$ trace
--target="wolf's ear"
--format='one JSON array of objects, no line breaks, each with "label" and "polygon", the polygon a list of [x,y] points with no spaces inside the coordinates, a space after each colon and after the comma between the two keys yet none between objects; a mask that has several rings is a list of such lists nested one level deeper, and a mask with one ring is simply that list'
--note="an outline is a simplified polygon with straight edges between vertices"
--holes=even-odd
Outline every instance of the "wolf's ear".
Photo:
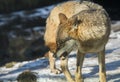
[{"label": "wolf's ear", "polygon": [[67,18],[65,14],[61,13],[59,13],[59,16],[60,24],[65,23],[63,22],[67,21],[68,18]]}]

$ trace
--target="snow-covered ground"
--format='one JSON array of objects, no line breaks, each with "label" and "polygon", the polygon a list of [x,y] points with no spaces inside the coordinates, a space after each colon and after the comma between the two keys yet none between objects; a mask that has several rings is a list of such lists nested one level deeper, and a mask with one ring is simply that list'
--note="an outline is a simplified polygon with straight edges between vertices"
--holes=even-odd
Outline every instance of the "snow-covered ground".
[{"label": "snow-covered ground", "polygon": [[[7,82],[17,82],[16,79],[19,74],[25,70],[30,70],[37,73],[38,81],[39,82],[66,82],[66,80],[63,73],[58,75],[50,73],[49,64],[49,63],[48,59],[43,57],[35,60],[30,61],[18,62],[17,63],[14,67],[10,68],[0,67],[0,81]],[[113,24],[112,26],[115,27],[117,25],[118,28],[119,26],[119,31],[117,30],[116,32],[112,31],[110,37],[110,38],[107,44],[106,49],[106,60],[107,78],[107,82],[120,82],[120,23],[118,20],[118,22]],[[83,75],[85,82],[99,82],[98,67],[98,60],[96,55],[91,54],[87,54],[85,58],[85,59],[82,71],[83,71]],[[72,74],[73,76],[75,71],[76,65],[76,58],[75,56],[76,52],[71,52],[69,59],[69,68]],[[41,15],[45,14],[44,16],[46,17],[46,12],[48,15],[48,12],[44,11],[45,8],[42,9],[44,10],[38,9],[37,8],[36,12],[40,12],[44,13]],[[60,63],[59,58],[58,60],[57,58],[56,63],[56,64],[59,69]],[[40,15],[37,13],[33,15],[29,15],[29,16],[34,17],[34,15]],[[12,13],[15,14],[21,14],[23,16],[20,12],[18,13]],[[49,10],[54,6],[50,6],[50,8],[48,8]]]}]

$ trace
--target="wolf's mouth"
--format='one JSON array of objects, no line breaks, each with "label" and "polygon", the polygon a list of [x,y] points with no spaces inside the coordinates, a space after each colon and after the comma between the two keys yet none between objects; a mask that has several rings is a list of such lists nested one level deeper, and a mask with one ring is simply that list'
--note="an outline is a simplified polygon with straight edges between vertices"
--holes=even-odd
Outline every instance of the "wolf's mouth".
[{"label": "wolf's mouth", "polygon": [[64,46],[62,47],[58,50],[57,51],[55,54],[55,56],[59,58],[59,57],[68,55],[73,49],[75,45],[75,40],[71,40],[73,39],[66,41]]}]

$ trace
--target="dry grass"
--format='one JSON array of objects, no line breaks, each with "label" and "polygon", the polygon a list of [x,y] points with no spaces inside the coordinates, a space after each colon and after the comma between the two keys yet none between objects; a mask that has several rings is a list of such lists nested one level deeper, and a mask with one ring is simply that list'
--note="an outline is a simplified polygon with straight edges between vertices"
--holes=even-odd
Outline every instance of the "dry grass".
[{"label": "dry grass", "polygon": [[5,66],[7,68],[11,68],[17,63],[15,62],[8,62],[10,63],[6,63]]},{"label": "dry grass", "polygon": [[36,74],[28,70],[27,70],[23,72],[17,77],[17,81],[20,82],[37,82],[37,78]]}]

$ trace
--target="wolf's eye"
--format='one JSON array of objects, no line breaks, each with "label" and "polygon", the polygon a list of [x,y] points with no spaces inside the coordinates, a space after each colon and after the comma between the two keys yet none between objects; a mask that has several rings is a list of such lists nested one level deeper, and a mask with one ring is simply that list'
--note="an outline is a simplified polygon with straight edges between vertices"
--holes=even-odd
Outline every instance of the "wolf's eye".
[{"label": "wolf's eye", "polygon": [[58,50],[64,47],[65,43],[64,41],[59,41],[58,40],[57,45]]}]

